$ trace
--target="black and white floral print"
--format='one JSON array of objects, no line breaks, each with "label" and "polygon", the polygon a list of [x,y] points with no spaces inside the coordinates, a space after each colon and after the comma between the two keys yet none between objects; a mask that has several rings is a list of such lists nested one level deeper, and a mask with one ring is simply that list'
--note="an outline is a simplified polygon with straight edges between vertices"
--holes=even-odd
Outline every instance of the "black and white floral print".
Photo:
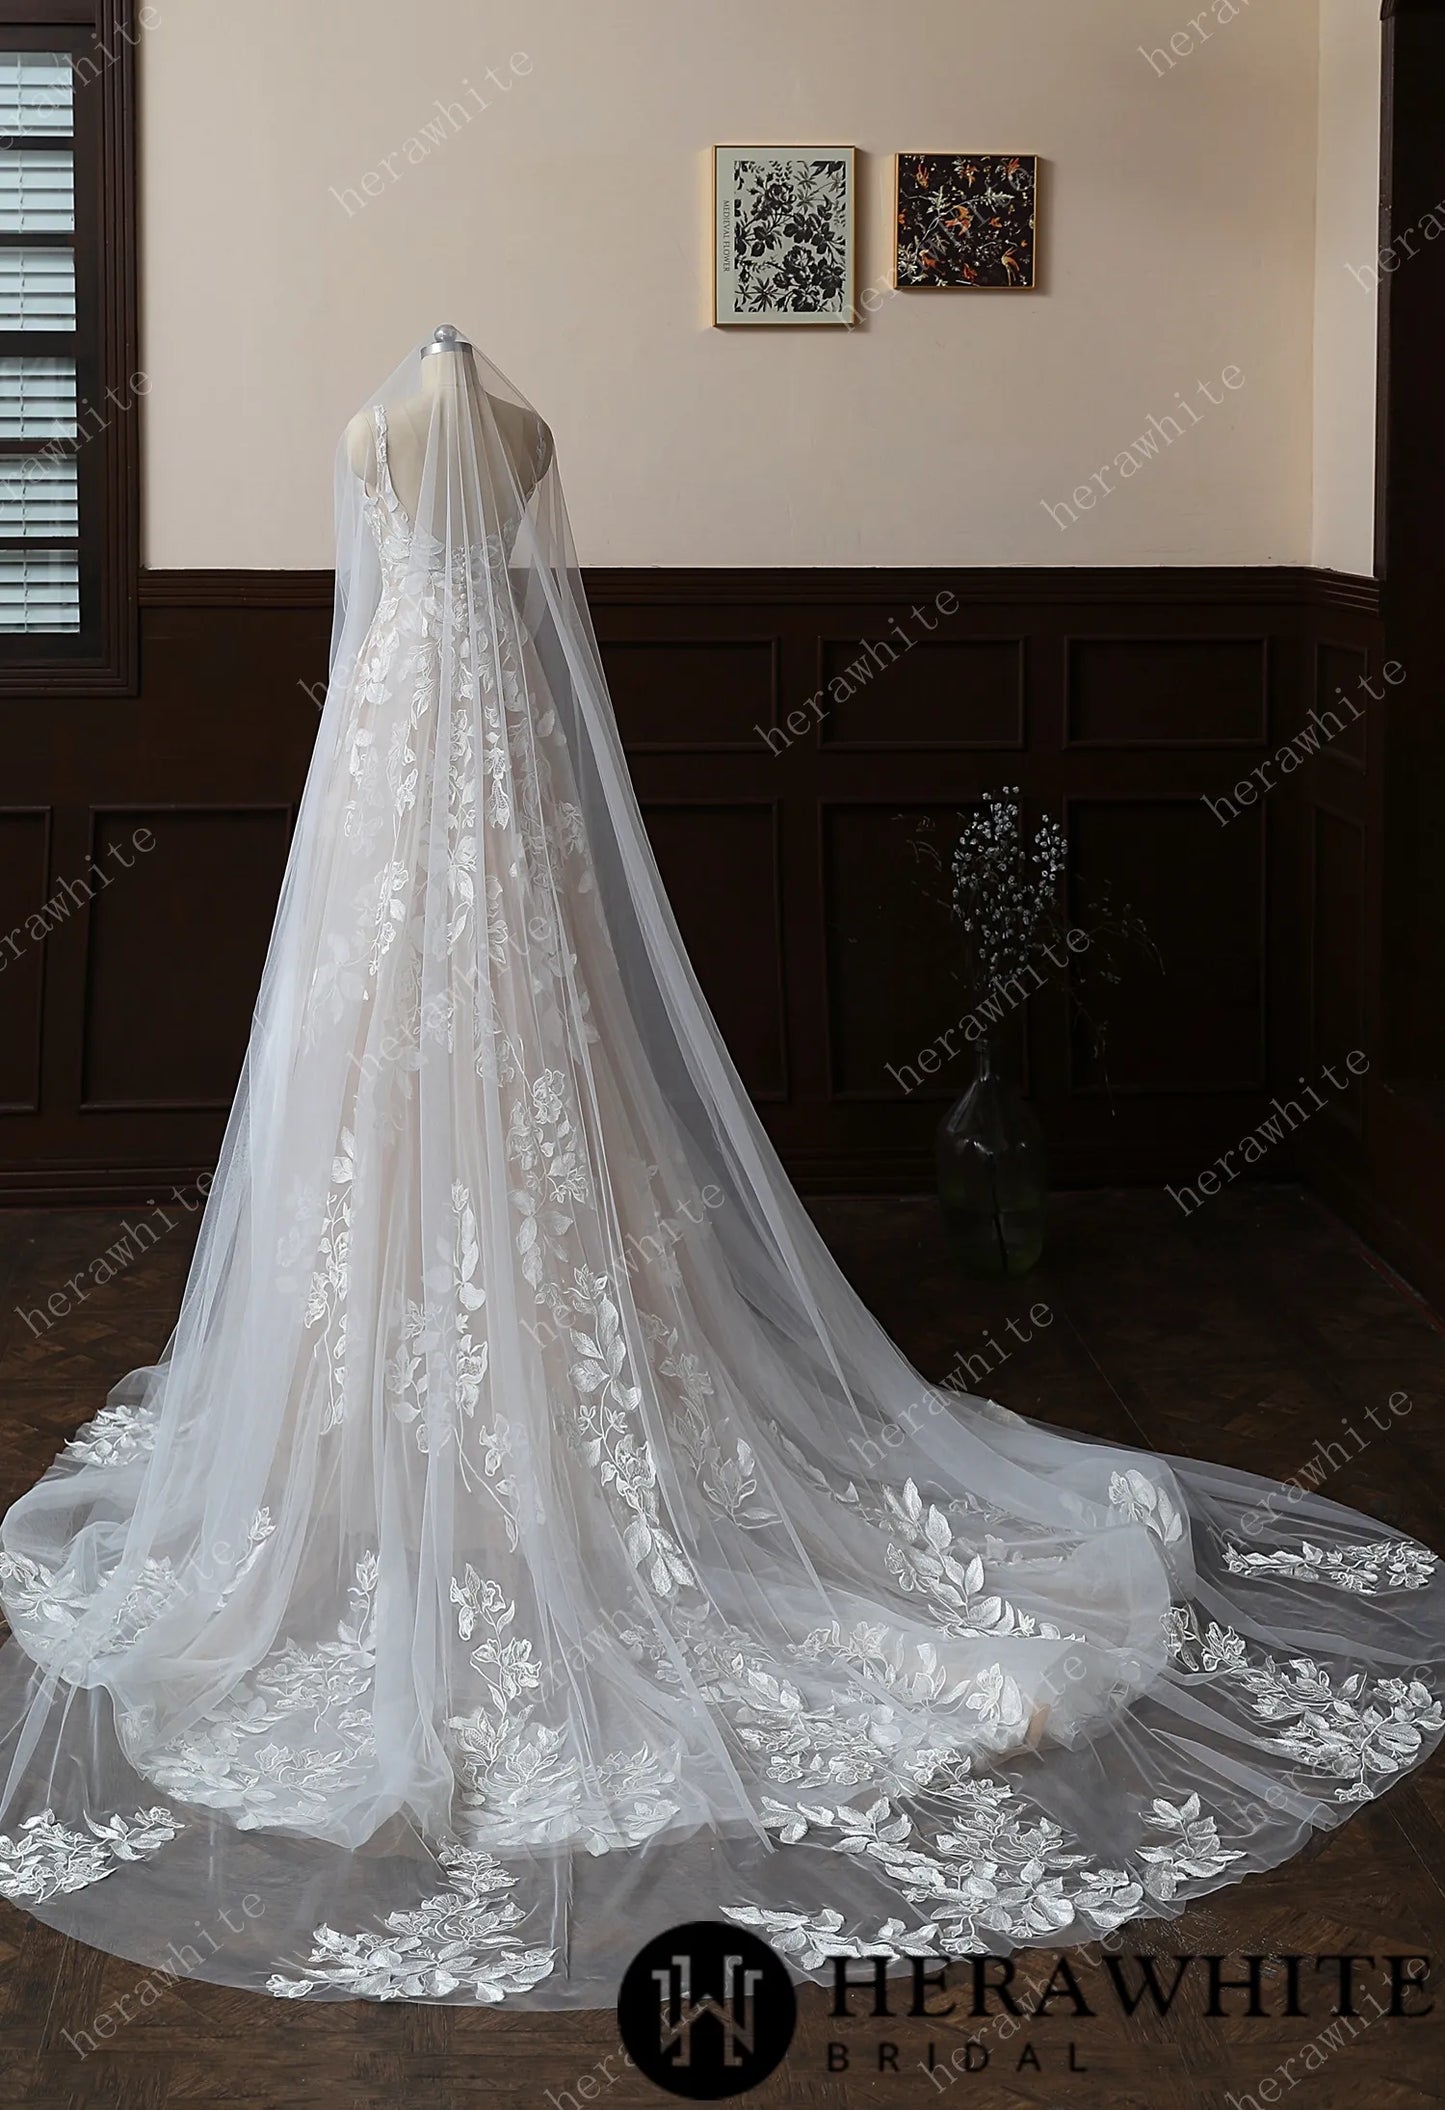
[{"label": "black and white floral print", "polygon": [[852,270],[853,158],[851,150],[795,150],[719,149],[719,321],[852,321]]}]

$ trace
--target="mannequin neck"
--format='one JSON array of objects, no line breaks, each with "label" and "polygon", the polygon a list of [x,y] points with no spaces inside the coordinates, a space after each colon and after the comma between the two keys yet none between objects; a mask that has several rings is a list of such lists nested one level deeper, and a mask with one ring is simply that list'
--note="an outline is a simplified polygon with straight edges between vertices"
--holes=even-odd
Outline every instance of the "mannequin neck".
[{"label": "mannequin neck", "polygon": [[451,351],[429,353],[421,362],[421,390],[424,395],[434,397],[446,387],[465,389],[476,377],[470,356]]}]

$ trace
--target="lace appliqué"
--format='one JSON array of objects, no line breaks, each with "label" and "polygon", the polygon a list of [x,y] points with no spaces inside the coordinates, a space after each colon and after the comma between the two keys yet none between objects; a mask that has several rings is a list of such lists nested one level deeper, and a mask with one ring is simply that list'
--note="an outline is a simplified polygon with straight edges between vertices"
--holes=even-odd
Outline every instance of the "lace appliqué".
[{"label": "lace appliqu\u00e9", "polygon": [[1297,1549],[1250,1550],[1228,1539],[1221,1546],[1225,1564],[1230,1573],[1255,1577],[1271,1577],[1324,1585],[1358,1594],[1377,1594],[1387,1590],[1424,1588],[1431,1583],[1440,1564],[1437,1556],[1423,1545],[1403,1538],[1321,1548],[1304,1539]]},{"label": "lace appliqu\u00e9", "polygon": [[16,1836],[0,1834],[0,1894],[19,1903],[36,1903],[85,1888],[113,1874],[124,1863],[135,1863],[174,1839],[181,1827],[173,1812],[161,1805],[137,1812],[130,1820],[117,1816],[101,1824],[89,1818],[84,1832],[64,1826],[48,1809],[25,1821]]},{"label": "lace appliqu\u00e9", "polygon": [[[452,1239],[439,1238],[436,1261],[424,1276],[424,1301],[406,1300],[401,1314],[398,1344],[385,1369],[385,1386],[392,1413],[412,1431],[417,1448],[428,1456],[458,1442],[464,1425],[472,1421],[482,1397],[488,1368],[489,1346],[476,1324],[487,1300],[479,1278],[482,1258],[472,1194],[462,1182],[450,1187],[454,1226]],[[509,1522],[511,1542],[516,1543],[515,1513],[508,1499],[514,1490],[498,1470],[505,1439],[500,1430],[491,1432],[486,1442],[494,1463],[486,1476]],[[474,1485],[467,1459],[462,1458],[465,1485]],[[440,1381],[434,1398],[432,1378],[439,1374]]]},{"label": "lace appliqu\u00e9", "polygon": [[1143,1525],[1165,1546],[1182,1540],[1184,1530],[1183,1519],[1169,1494],[1136,1468],[1111,1476],[1108,1491],[1109,1503]]},{"label": "lace appliqu\u00e9", "polygon": [[663,1792],[680,1772],[681,1752],[612,1754],[595,1767],[584,1768],[569,1750],[567,1732],[535,1719],[544,1676],[530,1641],[514,1634],[516,1607],[494,1579],[481,1579],[469,1565],[461,1581],[453,1580],[450,1593],[462,1639],[476,1641],[469,1661],[487,1689],[488,1705],[449,1721],[459,1756],[462,1826],[490,1848],[576,1840],[594,1854],[641,1844],[678,1813],[679,1804]]},{"label": "lace appliqu\u00e9", "polygon": [[728,1454],[711,1424],[707,1402],[713,1397],[714,1384],[700,1358],[681,1349],[679,1332],[651,1313],[638,1313],[645,1336],[653,1346],[653,1367],[670,1385],[683,1407],[672,1427],[679,1448],[693,1466],[700,1490],[710,1505],[742,1529],[759,1529],[779,1522],[777,1513],[756,1499],[758,1486],[755,1454],[746,1440],[739,1440]]},{"label": "lace appliqu\u00e9", "polygon": [[545,1284],[546,1299],[559,1326],[567,1331],[575,1358],[568,1373],[575,1400],[568,1421],[582,1455],[623,1514],[623,1543],[629,1559],[657,1596],[668,1597],[678,1585],[692,1585],[696,1579],[674,1533],[664,1525],[658,1496],[656,1464],[639,1420],[643,1393],[633,1380],[627,1348],[608,1278],[585,1269],[575,1270],[573,1287],[565,1292],[555,1283]]},{"label": "lace appliqu\u00e9", "polygon": [[1082,1634],[1064,1635],[1056,1625],[1017,1608],[1001,1595],[985,1587],[985,1563],[981,1554],[969,1551],[962,1560],[955,1551],[952,1529],[945,1514],[934,1504],[925,1505],[915,1481],[909,1479],[900,1494],[884,1488],[884,1503],[895,1534],[886,1554],[887,1565],[905,1591],[915,1591],[927,1599],[933,1620],[946,1632],[961,1636],[1023,1636],[1084,1641]]},{"label": "lace appliqu\u00e9", "polygon": [[[917,1786],[968,1755],[1014,1750],[1022,1742],[1029,1715],[1020,1687],[997,1666],[950,1681],[933,1644],[909,1641],[894,1628],[861,1627],[845,1634],[836,1623],[808,1634],[783,1664],[739,1629],[717,1622],[714,1615],[677,1613],[670,1631],[702,1699],[719,1713],[768,1778],[781,1785],[870,1787],[892,1793]],[[623,1644],[664,1683],[678,1683],[677,1665],[657,1641],[636,1628],[621,1633]],[[820,1706],[808,1704],[802,1685],[828,1671],[846,1673],[852,1689]]]},{"label": "lace appliqu\u00e9", "polygon": [[120,1404],[106,1407],[68,1442],[60,1455],[63,1462],[106,1470],[117,1470],[151,1454],[154,1448],[159,1422],[159,1409],[153,1406],[141,1407]]},{"label": "lace appliqu\u00e9", "polygon": [[[70,1569],[58,1573],[27,1556],[0,1553],[0,1576],[13,1629],[31,1651],[61,1677],[75,1679],[96,1661],[129,1648],[170,1606],[184,1586],[195,1583],[196,1564],[183,1562],[179,1569],[169,1556],[146,1557],[123,1597],[107,1608],[103,1621],[92,1619],[106,1583],[81,1583]],[[225,1607],[276,1527],[270,1510],[263,1508],[254,1515],[231,1572],[212,1599],[216,1611]]]},{"label": "lace appliqu\u00e9", "polygon": [[[307,1650],[288,1640],[233,1690],[196,1733],[183,1735],[144,1761],[146,1775],[183,1800],[232,1812],[239,1829],[316,1822],[334,1808],[338,1793],[365,1780],[373,1749],[370,1709],[360,1703],[370,1695],[375,1661],[373,1628],[378,1562],[370,1553],[357,1562],[347,1607],[335,1640]],[[289,1721],[310,1719],[310,1736],[296,1745],[278,1741],[277,1732]]]},{"label": "lace appliqu\u00e9", "polygon": [[386,2000],[440,2000],[462,1990],[477,2004],[494,2004],[530,1989],[554,1970],[557,1952],[552,1947],[528,1947],[514,1931],[529,1915],[505,1894],[518,1880],[487,1853],[444,1844],[437,1855],[448,1876],[447,1887],[411,1910],[390,1913],[379,1932],[346,1934],[324,1926],[313,1930],[313,1948],[299,1978],[275,1973],[266,1986],[277,1997],[301,1998],[324,1987],[344,1997]]},{"label": "lace appliqu\u00e9", "polygon": [[571,1105],[567,1079],[562,1071],[548,1068],[532,1081],[518,1073],[522,1088],[512,1105],[506,1144],[507,1160],[516,1167],[521,1182],[510,1195],[520,1220],[515,1240],[523,1274],[542,1302],[548,1262],[566,1263],[569,1252],[566,1235],[575,1228],[574,1207],[591,1201],[592,1187],[581,1139]]},{"label": "lace appliqu\u00e9", "polygon": [[1212,1673],[1239,1688],[1256,1720],[1282,1732],[1262,1739],[1265,1746],[1294,1760],[1300,1773],[1334,1779],[1333,1800],[1349,1804],[1374,1799],[1381,1783],[1418,1762],[1425,1737],[1437,1735],[1445,1726],[1441,1702],[1421,1679],[1373,1678],[1357,1672],[1338,1679],[1308,1656],[1280,1662],[1262,1650],[1252,1649],[1237,1632],[1213,1622],[1202,1628],[1192,1607],[1175,1608],[1170,1616],[1169,1646],[1172,1659],[1185,1673]]},{"label": "lace appliqu\u00e9", "polygon": [[472,925],[476,899],[477,831],[477,782],[471,714],[465,707],[452,712],[447,822],[447,865],[450,908],[447,931],[447,952],[455,952]]},{"label": "lace appliqu\u00e9", "polygon": [[332,1187],[328,1196],[319,1241],[317,1265],[313,1273],[303,1323],[321,1328],[316,1348],[326,1368],[327,1401],[322,1420],[323,1432],[339,1425],[345,1414],[345,1384],[352,1200],[351,1191],[355,1170],[355,1141],[350,1129],[343,1130],[332,1168]]},{"label": "lace appliqu\u00e9", "polygon": [[1031,1817],[1012,1788],[998,1779],[957,1773],[941,1787],[949,1826],[927,1839],[912,1816],[883,1797],[865,1809],[820,1805],[770,1809],[767,1824],[787,1844],[806,1838],[840,1852],[874,1859],[925,1917],[913,1928],[891,1919],[870,1936],[844,1935],[838,1913],[800,1914],[745,1905],[723,1907],[728,1919],[761,1929],[773,1945],[812,1970],[838,1955],[986,1954],[1000,1945],[1054,1939],[1070,1928],[1106,1933],[1146,1910],[1146,1899],[1173,1900],[1197,1883],[1214,1881],[1241,1854],[1221,1847],[1216,1820],[1204,1814],[1197,1794],[1176,1805],[1159,1798],[1144,1813],[1144,1823],[1165,1835],[1159,1844],[1136,1850],[1137,1867],[1091,1866],[1052,1819]]}]

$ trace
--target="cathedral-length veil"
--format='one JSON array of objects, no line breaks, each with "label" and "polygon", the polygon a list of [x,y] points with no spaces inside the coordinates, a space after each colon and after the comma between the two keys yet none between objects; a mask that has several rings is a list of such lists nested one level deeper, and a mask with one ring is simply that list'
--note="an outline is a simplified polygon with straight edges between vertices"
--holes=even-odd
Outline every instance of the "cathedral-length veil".
[{"label": "cathedral-length veil", "polygon": [[288,1995],[607,2006],[644,1938],[700,1916],[752,1925],[807,1973],[831,1953],[950,1954],[1082,1941],[1277,1863],[1421,1759],[1441,1735],[1442,1586],[1433,1554],[1342,1507],[1229,1470],[1090,1443],[923,1382],[851,1292],[782,1173],[707,1011],[659,884],[613,722],[546,427],[488,363],[459,346],[411,356],[343,444],[334,664],[240,1085],[175,1334],[160,1364],[132,1374],[4,1521],[0,1573],[13,1636],[0,1660],[0,1891],[57,1928],[145,1964]]}]

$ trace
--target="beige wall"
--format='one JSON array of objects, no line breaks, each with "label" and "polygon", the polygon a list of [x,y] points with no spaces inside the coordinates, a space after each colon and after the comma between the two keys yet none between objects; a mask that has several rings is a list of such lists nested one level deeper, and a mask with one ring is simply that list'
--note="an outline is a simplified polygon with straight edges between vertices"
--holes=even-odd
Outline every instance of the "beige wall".
[{"label": "beige wall", "polygon": [[1373,567],[1374,402],[1376,382],[1377,310],[1373,284],[1380,241],[1378,226],[1379,165],[1380,25],[1374,0],[1320,0],[1320,42],[1315,323],[1314,562],[1341,570],[1369,573]]},{"label": "beige wall", "polygon": [[[1308,561],[1314,544],[1312,346],[1315,319],[1317,0],[1247,0],[1204,41],[1186,29],[1190,0],[909,0],[409,0],[163,0],[143,53],[144,362],[153,382],[148,408],[147,561],[156,566],[308,567],[330,561],[331,458],[338,429],[371,388],[440,319],[466,327],[554,424],[583,561],[624,564],[1176,564]],[[719,332],[708,327],[708,145],[745,139],[855,141],[864,151],[860,281],[887,284],[894,147],[1021,149],[1045,157],[1042,293],[897,295],[858,331]],[[1177,403],[1181,391],[1199,414],[1160,454],[1063,529],[1049,512]],[[339,202],[470,81],[491,106],[366,204]],[[1329,547],[1341,546],[1360,469],[1358,437],[1330,454]],[[1343,108],[1357,90],[1331,47],[1333,97]],[[1196,0],[1214,20],[1232,0]]]}]

